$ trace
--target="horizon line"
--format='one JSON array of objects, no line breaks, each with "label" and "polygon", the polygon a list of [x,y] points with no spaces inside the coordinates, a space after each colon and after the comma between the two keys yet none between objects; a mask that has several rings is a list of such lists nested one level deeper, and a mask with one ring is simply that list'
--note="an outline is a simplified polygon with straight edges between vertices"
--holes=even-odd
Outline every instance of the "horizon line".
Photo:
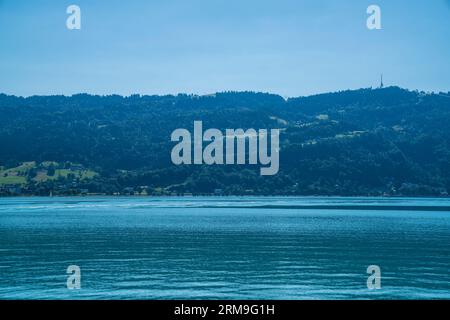
[{"label": "horizon line", "polygon": [[391,86],[375,87],[362,87],[354,89],[343,89],[339,90],[315,93],[307,95],[291,96],[282,95],[277,93],[266,91],[240,90],[231,90],[217,91],[213,93],[207,93],[203,94],[183,92],[173,93],[157,93],[153,94],[147,93],[136,93],[124,94],[112,93],[104,94],[85,92],[81,92],[69,94],[63,94],[59,93],[53,94],[37,94],[27,95],[13,94],[4,92],[0,92],[0,95],[26,99],[36,97],[61,97],[70,98],[75,96],[84,95],[102,97],[118,96],[124,98],[129,98],[134,96],[145,97],[174,97],[182,95],[197,97],[209,97],[225,93],[243,93],[264,94],[278,96],[285,100],[317,96],[327,94],[331,94],[340,93],[348,91],[371,90],[383,90],[396,88],[410,92],[415,92],[427,94],[434,94],[438,95],[443,94],[450,94],[450,90],[446,92],[442,91],[428,91],[417,89],[413,89],[397,86],[399,85],[389,85]]}]

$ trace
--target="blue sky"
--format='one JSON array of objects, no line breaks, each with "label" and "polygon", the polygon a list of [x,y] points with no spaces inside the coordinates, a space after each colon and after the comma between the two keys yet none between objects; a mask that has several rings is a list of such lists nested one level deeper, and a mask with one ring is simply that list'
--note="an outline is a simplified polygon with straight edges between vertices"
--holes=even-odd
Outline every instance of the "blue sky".
[{"label": "blue sky", "polygon": [[[0,0],[0,92],[17,95],[90,93],[101,94],[148,94],[187,93],[204,94],[228,90],[251,90],[277,93],[287,97],[379,85],[380,72],[384,74],[386,84],[428,91],[450,91],[450,0],[370,0],[307,0],[131,0],[127,1],[107,0],[32,0]],[[378,4],[382,11],[382,30],[367,30],[366,25],[366,10],[369,4]],[[66,7],[72,4],[80,5],[82,15],[82,30],[71,30],[66,29]]]}]

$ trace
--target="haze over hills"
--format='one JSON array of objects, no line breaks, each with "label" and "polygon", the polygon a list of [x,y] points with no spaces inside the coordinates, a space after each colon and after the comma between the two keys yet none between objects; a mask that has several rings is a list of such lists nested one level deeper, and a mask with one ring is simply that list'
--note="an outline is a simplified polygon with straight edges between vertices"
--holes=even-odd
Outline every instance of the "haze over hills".
[{"label": "haze over hills", "polygon": [[[99,96],[84,94],[70,96],[34,96],[26,98],[0,94],[0,195],[23,194],[43,195],[100,193],[111,194],[214,194],[327,195],[374,195],[447,196],[450,186],[450,93],[427,93],[407,90],[396,87],[387,88],[351,90],[304,97],[284,99],[279,95],[250,92],[227,92],[204,96],[182,94],[175,96]],[[270,177],[259,175],[259,167],[250,165],[189,165],[175,166],[170,159],[170,152],[175,143],[170,140],[171,132],[178,128],[185,128],[191,131],[195,120],[202,120],[204,128],[230,129],[261,129],[280,128],[280,169],[277,175]]]}]

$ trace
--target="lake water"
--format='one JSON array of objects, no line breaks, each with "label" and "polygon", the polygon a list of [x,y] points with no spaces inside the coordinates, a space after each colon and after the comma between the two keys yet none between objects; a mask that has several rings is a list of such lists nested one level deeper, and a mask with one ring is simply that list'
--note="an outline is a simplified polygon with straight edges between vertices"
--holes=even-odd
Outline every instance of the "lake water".
[{"label": "lake water", "polygon": [[[268,197],[168,198],[142,198],[75,197],[71,198],[0,198],[0,299],[435,299],[450,298],[450,199],[304,198]],[[66,286],[68,265],[78,265],[81,270],[81,290],[69,290]],[[381,270],[381,290],[367,289],[368,265],[378,265]]]}]

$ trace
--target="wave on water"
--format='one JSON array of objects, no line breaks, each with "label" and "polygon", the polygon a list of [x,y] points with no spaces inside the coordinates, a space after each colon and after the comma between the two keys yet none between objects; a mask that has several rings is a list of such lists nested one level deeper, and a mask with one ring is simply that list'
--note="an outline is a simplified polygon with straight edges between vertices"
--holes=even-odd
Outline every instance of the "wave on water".
[{"label": "wave on water", "polygon": [[220,197],[192,197],[186,198],[182,197],[170,198],[139,198],[135,197],[115,198],[84,198],[77,200],[62,198],[32,198],[10,199],[4,200],[0,207],[0,211],[7,211],[11,210],[26,211],[30,210],[36,211],[71,210],[77,211],[84,210],[142,209],[161,208],[197,208],[212,209],[216,208],[243,209],[280,209],[303,210],[367,210],[374,211],[378,210],[401,211],[439,211],[450,212],[450,198],[417,198],[413,199],[407,198],[335,198],[313,197],[232,197],[228,198]]}]

